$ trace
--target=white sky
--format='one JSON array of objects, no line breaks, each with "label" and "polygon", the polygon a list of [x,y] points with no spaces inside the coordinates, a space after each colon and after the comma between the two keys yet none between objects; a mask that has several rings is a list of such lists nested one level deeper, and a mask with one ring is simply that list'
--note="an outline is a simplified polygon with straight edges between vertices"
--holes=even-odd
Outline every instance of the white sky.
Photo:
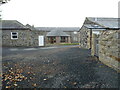
[{"label": "white sky", "polygon": [[119,0],[11,0],[10,2],[1,6],[2,8],[2,19],[7,20],[17,20],[24,24],[24,25],[28,23],[28,24],[33,25],[37,27],[81,27],[85,19],[85,17],[118,17],[118,4]]}]

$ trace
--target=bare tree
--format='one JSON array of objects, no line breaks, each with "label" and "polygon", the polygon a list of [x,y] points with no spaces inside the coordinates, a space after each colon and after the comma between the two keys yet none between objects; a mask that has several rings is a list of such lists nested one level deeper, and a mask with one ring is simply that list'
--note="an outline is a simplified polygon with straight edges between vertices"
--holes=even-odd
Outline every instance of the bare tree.
[{"label": "bare tree", "polygon": [[8,2],[9,1],[11,0],[0,0],[0,4],[4,4]]},{"label": "bare tree", "polygon": [[[4,4],[9,2],[11,0],[0,0],[0,6]],[[1,19],[1,12],[2,12],[0,8],[0,21]]]}]

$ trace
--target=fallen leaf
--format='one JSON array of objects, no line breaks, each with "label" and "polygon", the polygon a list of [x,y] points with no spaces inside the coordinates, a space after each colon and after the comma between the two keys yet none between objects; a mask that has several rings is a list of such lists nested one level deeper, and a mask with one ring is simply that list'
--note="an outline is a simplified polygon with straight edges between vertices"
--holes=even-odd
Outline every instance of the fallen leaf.
[{"label": "fallen leaf", "polygon": [[18,86],[15,82],[14,86]]},{"label": "fallen leaf", "polygon": [[30,72],[26,72],[29,74],[30,74]]},{"label": "fallen leaf", "polygon": [[76,85],[77,83],[78,82],[73,82],[73,85]]},{"label": "fallen leaf", "polygon": [[43,79],[45,81],[48,79]]},{"label": "fallen leaf", "polygon": [[10,88],[10,86],[6,86],[6,88]]},{"label": "fallen leaf", "polygon": [[36,83],[32,85],[35,87],[38,85]]},{"label": "fallen leaf", "polygon": [[32,77],[29,78],[32,79]]},{"label": "fallen leaf", "polygon": [[64,88],[67,88],[65,85]]}]

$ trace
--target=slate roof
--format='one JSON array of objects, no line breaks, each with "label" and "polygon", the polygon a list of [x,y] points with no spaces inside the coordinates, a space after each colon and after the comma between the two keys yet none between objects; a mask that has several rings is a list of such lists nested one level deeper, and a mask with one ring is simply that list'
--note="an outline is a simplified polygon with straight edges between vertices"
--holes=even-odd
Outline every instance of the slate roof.
[{"label": "slate roof", "polygon": [[28,29],[28,28],[16,20],[1,20],[0,22],[2,22],[2,26],[0,26],[0,29],[5,30],[24,30]]},{"label": "slate roof", "polygon": [[56,30],[69,31],[79,31],[80,27],[34,27],[38,30],[43,31],[49,31]]},{"label": "slate roof", "polygon": [[[119,29],[120,27],[120,18],[107,18],[93,17],[87,17],[88,20],[92,22],[97,23],[95,24],[99,26],[97,28],[102,28],[115,29]],[[92,27],[89,25],[89,28],[96,28],[97,27],[92,26]]]},{"label": "slate roof", "polygon": [[61,30],[52,30],[51,32],[47,33],[46,37],[47,36],[71,36],[67,34]]},{"label": "slate roof", "polygon": [[97,25],[93,24],[85,24],[84,26],[90,29],[103,29],[105,28],[101,26],[96,24]]}]

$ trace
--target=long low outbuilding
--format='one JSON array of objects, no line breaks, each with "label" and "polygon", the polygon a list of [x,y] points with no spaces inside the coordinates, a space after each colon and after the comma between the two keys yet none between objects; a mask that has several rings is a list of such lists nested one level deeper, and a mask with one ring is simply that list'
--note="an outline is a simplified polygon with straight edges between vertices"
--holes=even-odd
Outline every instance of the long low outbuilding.
[{"label": "long low outbuilding", "polygon": [[120,63],[120,18],[107,18],[91,17],[87,17],[85,20],[85,21],[81,29],[80,30],[80,47],[82,48],[86,48],[91,50],[91,54],[94,56],[97,56],[99,59],[101,61],[107,65],[115,69],[116,70],[120,71],[120,65],[119,67]]},{"label": "long low outbuilding", "polygon": [[17,46],[26,46],[24,47],[33,46],[39,46],[39,43],[40,41],[38,37],[41,36],[41,32],[35,31],[31,29],[30,28],[25,26],[16,20],[2,20],[2,27],[0,27],[2,31],[2,46],[12,46],[10,47]]},{"label": "long low outbuilding", "polygon": [[26,25],[24,25],[16,20],[1,20],[2,26],[0,26],[0,30],[2,33],[2,46],[9,46],[14,47],[12,46],[17,46],[32,47],[45,46],[45,45],[50,43],[51,44],[58,43],[56,44],[63,43],[78,43],[79,41],[79,27],[35,27],[28,24]]}]

